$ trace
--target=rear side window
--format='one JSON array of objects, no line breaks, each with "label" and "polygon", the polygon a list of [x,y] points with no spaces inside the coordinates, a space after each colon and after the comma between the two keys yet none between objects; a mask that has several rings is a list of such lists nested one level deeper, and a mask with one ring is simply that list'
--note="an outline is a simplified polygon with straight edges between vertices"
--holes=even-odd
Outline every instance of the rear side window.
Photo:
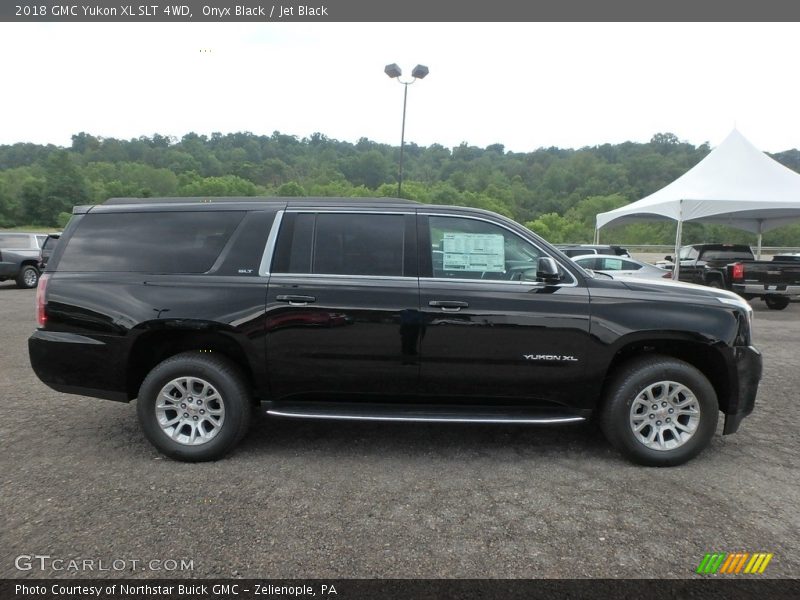
[{"label": "rear side window", "polygon": [[404,262],[404,252],[405,220],[403,215],[389,214],[350,214],[328,213],[312,214],[308,213],[296,215],[290,243],[285,244],[279,239],[278,248],[288,245],[288,258],[279,249],[275,272],[375,276],[403,276]]},{"label": "rear side window", "polygon": [[89,214],[84,217],[66,246],[57,270],[87,272],[115,271],[124,272],[173,273],[203,273],[211,268],[234,231],[244,217],[244,212],[210,211],[206,212],[184,212]]}]

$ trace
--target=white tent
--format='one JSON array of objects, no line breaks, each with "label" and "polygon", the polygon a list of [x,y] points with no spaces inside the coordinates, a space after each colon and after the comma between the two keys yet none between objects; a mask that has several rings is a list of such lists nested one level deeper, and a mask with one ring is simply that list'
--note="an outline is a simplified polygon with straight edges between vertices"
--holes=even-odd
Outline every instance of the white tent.
[{"label": "white tent", "polygon": [[[758,234],[758,253],[760,257],[762,233],[800,219],[800,174],[788,169],[759,150],[734,129],[728,137],[699,163],[673,182],[649,196],[623,207],[597,215],[595,239],[599,240],[599,229],[607,225],[649,220],[677,220],[675,257],[680,249],[683,222],[693,221],[723,224]],[[676,259],[676,272],[679,263]]]}]

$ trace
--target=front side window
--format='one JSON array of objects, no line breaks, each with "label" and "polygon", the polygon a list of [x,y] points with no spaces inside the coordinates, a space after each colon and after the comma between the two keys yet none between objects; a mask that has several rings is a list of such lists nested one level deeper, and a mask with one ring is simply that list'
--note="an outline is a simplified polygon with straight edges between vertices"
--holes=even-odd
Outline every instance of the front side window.
[{"label": "front side window", "polygon": [[527,277],[535,277],[538,258],[543,255],[537,248],[512,232],[494,224],[478,220],[455,217],[442,217],[430,216],[429,221],[431,248],[432,276],[436,278],[451,278],[519,281],[525,272]]}]

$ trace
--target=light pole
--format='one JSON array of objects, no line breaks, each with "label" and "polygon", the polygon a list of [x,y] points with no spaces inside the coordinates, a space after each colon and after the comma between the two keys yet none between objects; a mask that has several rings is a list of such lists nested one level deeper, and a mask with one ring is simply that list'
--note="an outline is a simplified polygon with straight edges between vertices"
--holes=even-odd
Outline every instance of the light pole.
[{"label": "light pole", "polygon": [[393,63],[385,66],[385,72],[387,76],[396,80],[404,86],[404,91],[403,112],[401,134],[401,142],[399,168],[398,185],[398,197],[401,197],[403,170],[404,146],[404,137],[406,112],[407,96],[408,86],[412,84],[418,79],[422,79],[428,75],[429,71],[428,67],[423,65],[417,65],[412,72],[412,79],[408,81],[404,81],[400,79],[402,72],[400,68],[397,64]]}]

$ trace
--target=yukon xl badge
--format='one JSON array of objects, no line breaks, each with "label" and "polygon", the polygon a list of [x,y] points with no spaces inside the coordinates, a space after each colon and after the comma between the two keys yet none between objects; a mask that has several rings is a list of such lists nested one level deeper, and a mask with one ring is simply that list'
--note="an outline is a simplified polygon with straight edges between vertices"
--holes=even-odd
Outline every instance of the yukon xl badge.
[{"label": "yukon xl badge", "polygon": [[569,355],[557,355],[535,354],[525,354],[523,356],[525,360],[534,361],[561,362],[578,362],[578,359],[576,357]]}]

